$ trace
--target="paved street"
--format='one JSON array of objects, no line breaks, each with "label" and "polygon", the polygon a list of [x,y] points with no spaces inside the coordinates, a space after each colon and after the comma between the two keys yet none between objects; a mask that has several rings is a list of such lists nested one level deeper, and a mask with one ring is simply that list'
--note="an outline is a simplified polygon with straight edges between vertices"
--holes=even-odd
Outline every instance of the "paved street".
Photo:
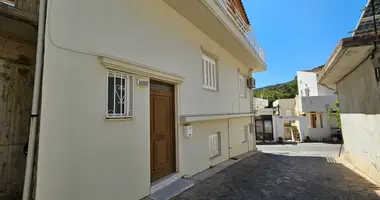
[{"label": "paved street", "polygon": [[338,155],[340,145],[335,145],[316,143],[310,144],[288,145],[279,145],[257,146],[264,153],[258,153],[241,161],[198,184],[192,188],[178,196],[174,199],[244,199],[266,199],[270,200],[291,199],[307,200],[312,199],[330,200],[351,199],[365,200],[380,199],[374,191],[380,189],[340,163],[337,163],[334,157]]}]

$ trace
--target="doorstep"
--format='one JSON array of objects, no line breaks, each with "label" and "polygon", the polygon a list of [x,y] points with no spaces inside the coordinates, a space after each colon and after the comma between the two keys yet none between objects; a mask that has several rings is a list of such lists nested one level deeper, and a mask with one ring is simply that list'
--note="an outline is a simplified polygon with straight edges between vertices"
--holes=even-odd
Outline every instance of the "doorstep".
[{"label": "doorstep", "polygon": [[196,184],[212,176],[226,168],[244,159],[257,153],[259,151],[254,151],[249,152],[236,156],[224,161],[191,177],[189,179],[181,178],[179,173],[172,174],[162,178],[152,183],[151,190],[151,195],[150,195],[142,200],[168,200],[178,195],[188,189],[192,187]]},{"label": "doorstep", "polygon": [[168,200],[174,197],[193,186],[194,182],[190,180],[182,178],[180,174],[179,173],[175,173],[164,177],[152,183],[151,190],[151,194],[150,196],[144,199],[161,200]]}]

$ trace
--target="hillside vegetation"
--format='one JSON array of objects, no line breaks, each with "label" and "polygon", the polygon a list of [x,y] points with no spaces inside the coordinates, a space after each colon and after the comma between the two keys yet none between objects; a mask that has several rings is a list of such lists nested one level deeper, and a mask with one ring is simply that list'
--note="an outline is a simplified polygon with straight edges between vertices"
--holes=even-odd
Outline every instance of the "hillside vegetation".
[{"label": "hillside vegetation", "polygon": [[[280,99],[285,99],[294,98],[298,94],[297,77],[294,78],[294,79],[288,82],[268,86],[261,88],[255,89],[253,92],[254,96],[260,98],[268,99],[269,101],[269,107],[272,107],[272,104],[275,100]],[[306,71],[313,72],[317,72],[321,71],[324,66],[322,65],[310,70],[304,70]]]}]

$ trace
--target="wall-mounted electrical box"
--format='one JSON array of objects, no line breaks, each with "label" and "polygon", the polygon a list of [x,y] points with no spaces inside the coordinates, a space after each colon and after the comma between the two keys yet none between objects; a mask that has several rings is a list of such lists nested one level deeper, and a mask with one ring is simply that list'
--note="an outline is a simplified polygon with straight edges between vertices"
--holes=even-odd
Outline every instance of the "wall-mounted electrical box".
[{"label": "wall-mounted electrical box", "polygon": [[192,138],[193,133],[193,129],[192,125],[187,125],[183,126],[184,128],[184,132],[185,136],[190,138],[191,136]]},{"label": "wall-mounted electrical box", "polygon": [[148,85],[149,83],[149,79],[147,78],[137,78],[137,84],[140,85]]}]

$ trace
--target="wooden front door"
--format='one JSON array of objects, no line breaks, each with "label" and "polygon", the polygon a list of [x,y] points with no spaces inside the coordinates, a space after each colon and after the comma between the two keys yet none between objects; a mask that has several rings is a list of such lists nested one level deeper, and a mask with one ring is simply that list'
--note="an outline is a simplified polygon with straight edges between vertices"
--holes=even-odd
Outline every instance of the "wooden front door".
[{"label": "wooden front door", "polygon": [[150,125],[151,131],[150,135],[151,149],[151,180],[152,182],[160,178],[175,172],[175,143],[174,120],[174,89],[173,85],[171,85],[154,81],[151,81],[150,88]]}]

